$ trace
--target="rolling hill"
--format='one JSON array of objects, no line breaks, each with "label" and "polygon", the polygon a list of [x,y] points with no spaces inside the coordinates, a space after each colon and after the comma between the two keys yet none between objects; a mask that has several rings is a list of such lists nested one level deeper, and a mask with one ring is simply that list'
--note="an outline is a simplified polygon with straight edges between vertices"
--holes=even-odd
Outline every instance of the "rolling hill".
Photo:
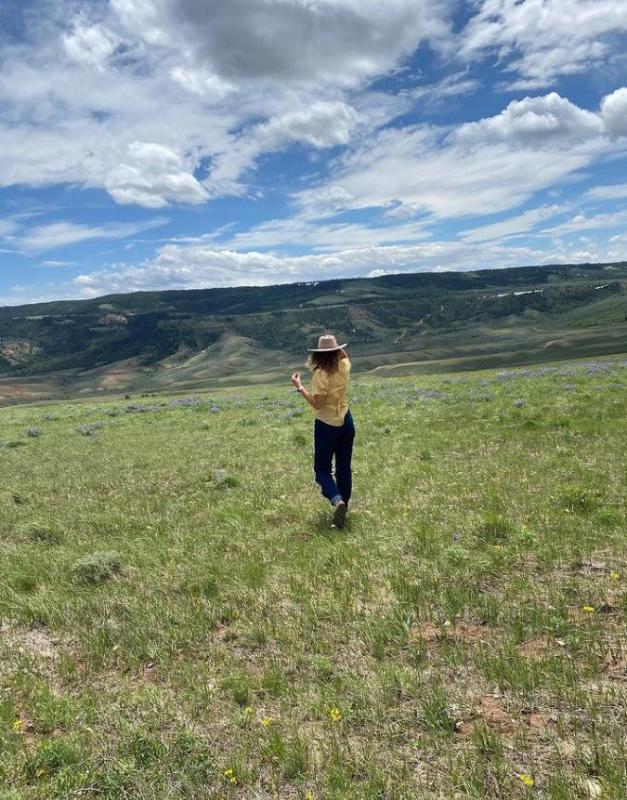
[{"label": "rolling hill", "polygon": [[420,273],[260,287],[134,293],[79,301],[62,301],[0,309],[0,403],[101,394],[188,390],[219,385],[273,382],[303,363],[305,346],[311,346],[320,330],[331,329],[349,342],[356,370],[399,374],[464,369],[627,352],[627,262],[608,264],[558,265],[464,272]]}]

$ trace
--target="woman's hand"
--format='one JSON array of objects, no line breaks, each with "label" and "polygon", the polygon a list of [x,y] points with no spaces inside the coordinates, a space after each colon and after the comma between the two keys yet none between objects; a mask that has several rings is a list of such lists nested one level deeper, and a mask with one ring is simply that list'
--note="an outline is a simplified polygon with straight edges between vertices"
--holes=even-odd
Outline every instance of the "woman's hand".
[{"label": "woman's hand", "polygon": [[299,372],[295,372],[292,376],[291,378],[291,382],[294,387],[298,390],[302,387],[301,376]]}]

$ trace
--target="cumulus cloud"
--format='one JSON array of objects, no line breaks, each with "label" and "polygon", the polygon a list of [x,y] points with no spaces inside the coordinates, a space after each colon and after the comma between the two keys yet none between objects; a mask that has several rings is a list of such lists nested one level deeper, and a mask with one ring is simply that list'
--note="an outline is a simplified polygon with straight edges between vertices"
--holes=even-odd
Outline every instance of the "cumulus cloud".
[{"label": "cumulus cloud", "polygon": [[[235,139],[230,147],[216,158],[206,183],[214,192],[229,191],[229,187],[237,187],[237,182],[244,171],[252,166],[260,154],[270,152],[292,142],[301,142],[318,149],[348,144],[353,130],[358,122],[358,116],[354,109],[340,101],[319,101],[308,106],[289,110],[272,118],[266,122],[251,126]],[[237,193],[237,188],[231,188],[231,193]]]},{"label": "cumulus cloud", "polygon": [[513,101],[498,115],[478,121],[461,125],[455,133],[455,140],[468,145],[477,144],[483,145],[492,142],[505,142],[515,145],[534,147],[566,146],[571,143],[592,138],[604,133],[604,124],[598,114],[582,109],[553,91],[545,96],[535,97],[527,97],[519,101]]},{"label": "cumulus cloud", "polygon": [[290,83],[323,84],[348,87],[356,85],[366,78],[388,71],[426,39],[436,40],[448,31],[445,21],[450,2],[432,2],[428,0],[353,0],[229,0],[228,4],[220,0],[111,0],[111,7],[125,28],[153,45],[180,50],[190,64],[200,66],[229,81],[281,81]]},{"label": "cumulus cloud", "polygon": [[611,94],[603,98],[601,105],[601,115],[607,131],[611,135],[617,137],[622,137],[627,136],[627,88],[623,87],[618,89]]},{"label": "cumulus cloud", "polygon": [[500,114],[448,130],[424,126],[408,126],[376,133],[338,161],[334,178],[317,187],[297,193],[295,200],[304,215],[313,217],[332,214],[347,209],[382,208],[400,219],[423,213],[440,219],[497,213],[519,206],[537,192],[550,187],[603,157],[627,151],[627,141],[612,141],[607,132],[604,112],[596,113],[582,109],[552,92],[546,96],[511,102]]},{"label": "cumulus cloud", "polygon": [[611,37],[627,32],[627,4],[613,0],[510,0],[481,0],[477,14],[471,19],[462,34],[460,56],[471,60],[483,54],[494,53],[507,71],[515,73],[520,76],[512,81],[511,88],[527,89],[547,86],[559,76],[580,73],[603,61],[611,50]]},{"label": "cumulus cloud", "polygon": [[184,159],[172,149],[159,144],[147,142],[131,142],[127,148],[127,157],[107,174],[104,181],[104,186],[115,201],[121,204],[134,204],[152,208],[162,207],[171,202],[198,204],[204,202],[208,196],[207,191],[192,174],[194,164],[185,164]]}]

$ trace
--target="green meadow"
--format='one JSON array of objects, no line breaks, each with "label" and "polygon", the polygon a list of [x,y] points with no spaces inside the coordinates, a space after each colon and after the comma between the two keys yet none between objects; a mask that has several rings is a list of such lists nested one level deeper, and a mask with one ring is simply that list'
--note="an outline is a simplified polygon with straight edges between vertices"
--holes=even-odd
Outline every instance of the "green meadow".
[{"label": "green meadow", "polygon": [[0,800],[55,800],[59,798],[262,800],[453,800],[463,798],[622,800],[627,796],[627,493],[626,356],[481,373],[355,379],[350,402],[358,431],[354,459],[355,498],[345,531],[330,528],[329,511],[312,481],[310,413],[289,386],[218,391],[186,398],[165,396],[4,408],[0,417]]}]

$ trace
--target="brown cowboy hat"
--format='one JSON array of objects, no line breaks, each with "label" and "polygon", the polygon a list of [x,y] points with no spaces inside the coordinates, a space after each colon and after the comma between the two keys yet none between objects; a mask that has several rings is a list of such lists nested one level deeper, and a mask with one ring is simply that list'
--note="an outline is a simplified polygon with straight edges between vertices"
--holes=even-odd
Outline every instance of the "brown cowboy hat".
[{"label": "brown cowboy hat", "polygon": [[318,348],[308,348],[308,352],[327,352],[339,350],[346,347],[346,343],[339,345],[334,335],[330,334],[322,334],[318,340]]}]

